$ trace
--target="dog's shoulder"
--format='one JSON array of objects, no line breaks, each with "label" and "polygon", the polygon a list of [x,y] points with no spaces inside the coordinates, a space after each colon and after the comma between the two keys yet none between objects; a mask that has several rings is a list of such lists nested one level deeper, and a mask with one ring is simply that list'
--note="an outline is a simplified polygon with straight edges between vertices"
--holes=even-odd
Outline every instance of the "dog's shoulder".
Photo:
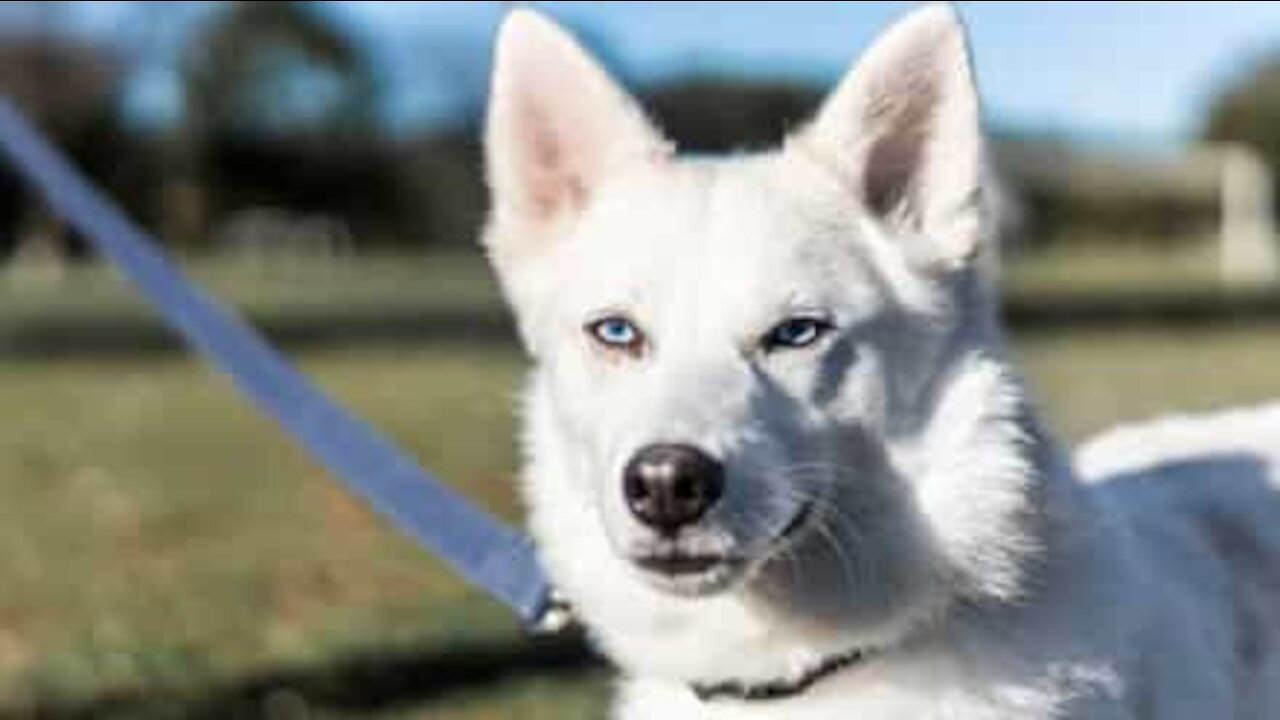
[{"label": "dog's shoulder", "polygon": [[[1112,430],[1085,444],[1076,455],[1080,476],[1122,523],[1128,543],[1122,554],[1136,561],[1130,568],[1141,577],[1135,588],[1159,589],[1159,603],[1148,592],[1131,600],[1148,631],[1142,644],[1154,657],[1147,660],[1152,674],[1164,677],[1163,687],[1197,688],[1196,697],[1251,698],[1252,707],[1273,707],[1280,699],[1276,684],[1280,677],[1280,489],[1280,402],[1271,405],[1190,416],[1171,417]],[[1207,660],[1219,672],[1185,675],[1186,654],[1164,651],[1178,645]],[[1242,711],[1236,717],[1269,717]]]},{"label": "dog's shoulder", "polygon": [[1217,461],[1236,468],[1246,459],[1256,464],[1254,470],[1276,478],[1280,467],[1280,402],[1266,405],[1193,415],[1175,415],[1113,428],[1083,443],[1076,452],[1075,461],[1080,478],[1089,483],[1104,482],[1137,472],[1195,465],[1206,471]]},{"label": "dog's shoulder", "polygon": [[1079,476],[1137,529],[1158,533],[1192,531],[1219,555],[1233,564],[1265,555],[1280,562],[1280,402],[1265,406],[1231,410],[1195,416],[1177,416],[1115,429],[1085,444],[1076,455]]}]

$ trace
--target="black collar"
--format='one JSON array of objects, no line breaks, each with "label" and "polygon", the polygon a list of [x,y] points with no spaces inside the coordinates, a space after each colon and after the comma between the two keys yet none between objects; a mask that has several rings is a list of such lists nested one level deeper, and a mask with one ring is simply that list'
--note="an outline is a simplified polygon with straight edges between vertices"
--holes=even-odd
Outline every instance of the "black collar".
[{"label": "black collar", "polygon": [[816,666],[793,679],[783,679],[760,682],[747,682],[734,680],[708,684],[694,683],[690,686],[695,695],[703,702],[730,699],[745,701],[762,701],[786,699],[802,694],[815,684],[847,668],[860,663],[869,657],[869,650],[856,649],[828,657]]}]

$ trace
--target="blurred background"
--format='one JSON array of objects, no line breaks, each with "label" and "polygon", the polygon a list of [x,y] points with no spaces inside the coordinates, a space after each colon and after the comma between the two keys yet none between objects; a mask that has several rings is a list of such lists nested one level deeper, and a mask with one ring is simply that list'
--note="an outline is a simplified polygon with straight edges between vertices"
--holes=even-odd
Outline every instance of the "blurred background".
[{"label": "blurred background", "polygon": [[[179,346],[126,287],[4,167],[0,167],[0,406],[7,410],[0,438],[0,717],[157,717],[602,718],[609,674],[575,642],[529,642],[501,608],[470,590],[343,493],[322,471]],[[524,362],[474,242],[485,206],[478,141],[493,32],[508,2],[9,2],[0,4],[0,92],[10,96],[203,282],[242,309],[326,387],[484,505],[515,521],[512,397]],[[1280,271],[1275,224],[1280,153],[1280,2],[959,2],[970,26],[1002,185],[1001,276],[1017,351],[1052,422],[1072,442],[1115,422],[1280,397]],[[641,95],[680,146],[694,150],[763,147],[803,120],[868,39],[911,2],[537,3],[567,24]]]}]

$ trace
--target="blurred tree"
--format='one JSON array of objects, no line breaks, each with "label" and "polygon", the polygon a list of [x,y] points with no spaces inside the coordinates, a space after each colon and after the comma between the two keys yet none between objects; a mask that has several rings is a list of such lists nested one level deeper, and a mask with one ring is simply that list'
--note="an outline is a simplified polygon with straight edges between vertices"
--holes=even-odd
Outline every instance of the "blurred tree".
[{"label": "blurred tree", "polygon": [[232,222],[235,214],[267,208],[333,216],[353,229],[357,238],[393,235],[399,214],[390,153],[380,135],[377,82],[368,57],[312,2],[238,2],[214,17],[195,42],[183,65],[186,100],[179,152],[170,153],[181,167],[176,176],[197,179],[173,184],[184,192],[176,198],[192,210],[186,216],[203,215],[212,219],[189,224],[204,225],[191,235],[204,238],[219,234],[212,220]]},{"label": "blurred tree", "polygon": [[[473,244],[487,207],[480,135],[487,102],[493,35],[505,13],[523,3],[503,2],[483,6],[476,2],[473,12],[483,12],[493,22],[482,32],[462,32],[450,26],[416,28],[414,77],[409,81],[420,99],[430,94],[434,102],[447,105],[449,112],[430,127],[419,127],[394,139],[401,195],[410,237],[442,244]],[[626,72],[607,34],[592,24],[561,17],[572,29],[575,35],[614,75],[625,80]]]},{"label": "blurred tree", "polygon": [[187,65],[188,120],[202,124],[207,132],[217,135],[278,136],[318,135],[333,136],[368,135],[373,131],[376,87],[372,71],[359,51],[310,4],[299,2],[239,2],[215,20],[198,41]]},{"label": "blurred tree", "polygon": [[[117,113],[123,73],[121,58],[105,48],[74,38],[60,26],[61,15],[55,3],[34,21],[0,35],[0,92],[16,103],[20,110],[43,129],[98,181],[113,189],[131,169],[129,163],[121,162],[119,153],[128,144]],[[0,173],[0,253],[7,255],[15,250],[18,243],[28,241],[48,245],[37,252],[50,256],[80,255],[84,247],[72,240],[63,226],[34,203],[11,172]]]},{"label": "blurred tree", "polygon": [[815,111],[823,93],[817,86],[779,81],[765,82],[709,77],[682,80],[655,88],[645,93],[644,102],[666,133],[683,150],[699,152],[720,152],[741,148],[757,148],[778,144],[787,133],[805,120]]},{"label": "blurred tree", "polygon": [[1280,51],[1276,51],[1267,56],[1224,88],[1213,102],[1205,127],[1204,136],[1207,140],[1243,142],[1257,149],[1276,172],[1280,172]]},{"label": "blurred tree", "polygon": [[41,34],[4,37],[0,40],[0,89],[47,132],[60,137],[74,135],[112,111],[111,105],[119,88],[119,64],[114,56],[100,48],[53,35]]}]

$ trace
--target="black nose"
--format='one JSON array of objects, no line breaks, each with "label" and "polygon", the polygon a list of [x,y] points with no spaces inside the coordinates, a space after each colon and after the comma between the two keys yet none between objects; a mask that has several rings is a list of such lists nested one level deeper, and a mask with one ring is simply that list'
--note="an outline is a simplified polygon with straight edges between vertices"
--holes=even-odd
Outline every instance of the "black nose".
[{"label": "black nose", "polygon": [[724,472],[720,462],[695,447],[681,444],[655,444],[643,448],[635,454],[624,469],[624,491],[629,509],[638,520],[655,529],[669,534],[700,519],[721,497],[724,483]]}]

